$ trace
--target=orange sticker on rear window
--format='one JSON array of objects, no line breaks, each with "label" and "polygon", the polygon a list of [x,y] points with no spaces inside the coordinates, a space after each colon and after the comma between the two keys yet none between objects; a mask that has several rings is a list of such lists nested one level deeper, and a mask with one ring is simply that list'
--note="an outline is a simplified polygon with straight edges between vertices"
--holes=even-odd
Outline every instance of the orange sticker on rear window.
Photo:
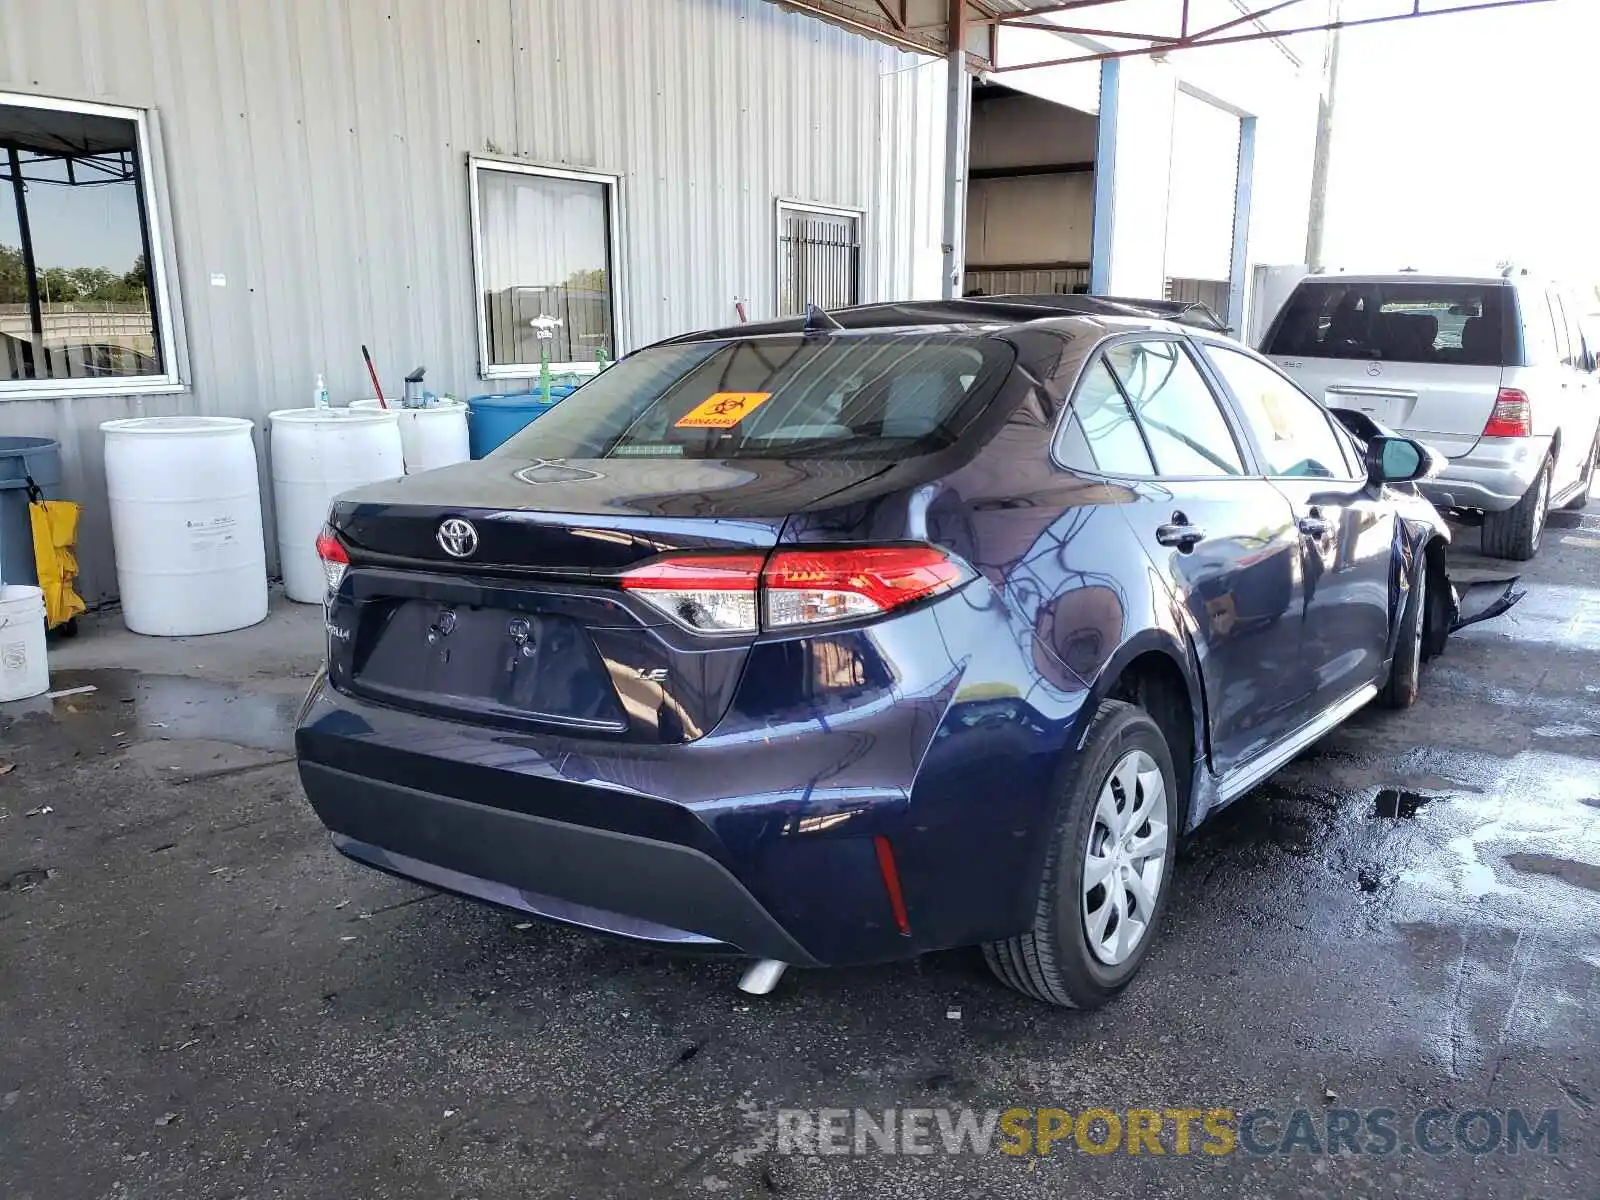
[{"label": "orange sticker on rear window", "polygon": [[674,423],[676,428],[699,428],[722,429],[731,428],[771,397],[771,392],[720,392],[712,395]]}]

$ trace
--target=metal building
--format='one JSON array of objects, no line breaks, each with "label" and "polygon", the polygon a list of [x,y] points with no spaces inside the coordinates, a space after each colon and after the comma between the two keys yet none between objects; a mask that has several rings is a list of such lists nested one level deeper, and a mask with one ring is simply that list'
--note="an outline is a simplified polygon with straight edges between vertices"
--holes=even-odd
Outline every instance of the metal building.
[{"label": "metal building", "polygon": [[[275,558],[262,418],[272,409],[307,405],[320,372],[338,401],[370,392],[359,348],[370,346],[390,385],[421,363],[433,388],[463,396],[518,388],[536,372],[535,323],[544,323],[558,361],[593,364],[675,332],[827,304],[981,291],[1094,291],[1197,298],[1242,321],[1250,265],[1301,261],[1321,71],[1280,40],[1269,16],[1302,0],[696,0],[291,0],[226,5],[200,0],[0,0],[0,404],[0,434],[49,435],[62,443],[69,494],[86,505],[80,544],[83,592],[92,603],[116,594],[98,424],[117,417],[187,413],[242,415],[257,421],[270,561]],[[1181,28],[1147,34],[1182,10]]]},{"label": "metal building", "polygon": [[[336,400],[371,394],[359,348],[368,344],[393,388],[407,369],[426,363],[431,387],[463,396],[521,386],[538,357],[509,332],[512,318],[560,306],[564,355],[591,362],[687,329],[770,315],[806,290],[846,301],[937,294],[945,64],[756,0],[290,0],[232,6],[197,0],[1,0],[0,145],[16,155],[22,206],[0,187],[0,434],[49,435],[62,443],[70,493],[86,505],[80,548],[86,598],[101,601],[115,594],[99,422],[117,417],[195,412],[253,417],[260,424],[269,410],[310,404],[316,375],[325,372]],[[40,355],[33,348],[20,265],[18,210],[29,214],[44,330]],[[538,241],[550,244],[541,278],[515,277]],[[523,284],[557,286],[561,296],[540,296]],[[796,251],[809,255],[796,283]]]}]

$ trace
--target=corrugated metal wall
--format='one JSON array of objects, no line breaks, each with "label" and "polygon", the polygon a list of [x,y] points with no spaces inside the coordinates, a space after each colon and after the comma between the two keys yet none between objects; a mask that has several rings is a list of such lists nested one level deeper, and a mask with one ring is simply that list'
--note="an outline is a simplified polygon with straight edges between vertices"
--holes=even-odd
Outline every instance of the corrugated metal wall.
[{"label": "corrugated metal wall", "polygon": [[336,397],[367,394],[359,346],[369,344],[393,389],[406,369],[425,362],[435,387],[465,395],[494,389],[479,382],[465,161],[469,153],[497,154],[621,175],[624,348],[734,318],[734,297],[747,297],[752,318],[775,307],[775,197],[864,208],[863,299],[938,295],[944,64],[901,53],[759,0],[51,0],[0,0],[0,89],[152,109],[192,390],[175,396],[0,400],[0,433],[49,435],[62,441],[71,492],[88,506],[80,546],[86,596],[97,601],[115,594],[98,422],[116,417],[191,412],[252,416],[309,403],[316,372],[325,371]]}]

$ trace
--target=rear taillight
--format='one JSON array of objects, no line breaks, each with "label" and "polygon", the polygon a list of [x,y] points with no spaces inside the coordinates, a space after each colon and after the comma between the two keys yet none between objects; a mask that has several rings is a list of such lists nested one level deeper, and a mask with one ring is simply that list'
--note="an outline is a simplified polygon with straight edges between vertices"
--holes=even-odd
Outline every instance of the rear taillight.
[{"label": "rear taillight", "polygon": [[958,585],[967,577],[965,568],[931,545],[810,551],[782,551],[773,555],[763,574],[764,619],[767,627],[776,628],[835,621],[887,612]]},{"label": "rear taillight", "polygon": [[331,599],[345,576],[350,563],[349,555],[331,527],[325,525],[316,539],[315,547],[325,573],[327,598]]},{"label": "rear taillight", "polygon": [[880,615],[958,586],[972,576],[968,567],[932,546],[881,546],[843,549],[791,550],[775,552],[768,561],[758,554],[672,556],[629,570],[620,580],[622,587],[688,628],[710,633],[755,633],[761,628],[786,629]]},{"label": "rear taillight", "polygon": [[758,628],[757,591],[764,555],[684,556],[659,559],[628,571],[621,579],[622,587],[678,622],[694,630],[711,633],[755,632]]},{"label": "rear taillight", "polygon": [[1526,394],[1518,389],[1502,388],[1498,393],[1493,410],[1483,430],[1483,437],[1528,437],[1532,435],[1531,405]]}]

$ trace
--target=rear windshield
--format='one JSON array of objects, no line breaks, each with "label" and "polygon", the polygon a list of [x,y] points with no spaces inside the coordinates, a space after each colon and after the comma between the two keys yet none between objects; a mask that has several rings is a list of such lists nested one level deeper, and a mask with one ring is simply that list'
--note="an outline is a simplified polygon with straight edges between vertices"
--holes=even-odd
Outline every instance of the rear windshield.
[{"label": "rear windshield", "polygon": [[1303,282],[1297,287],[1275,327],[1266,353],[1276,355],[1490,366],[1503,366],[1503,336],[1506,287],[1490,284],[1442,284],[1395,282],[1346,282],[1330,279]]},{"label": "rear windshield", "polygon": [[511,439],[496,453],[542,458],[793,458],[890,459],[948,447],[988,402],[1014,359],[1006,343],[975,335],[915,333],[768,337],[664,346],[643,350],[615,364]]}]

